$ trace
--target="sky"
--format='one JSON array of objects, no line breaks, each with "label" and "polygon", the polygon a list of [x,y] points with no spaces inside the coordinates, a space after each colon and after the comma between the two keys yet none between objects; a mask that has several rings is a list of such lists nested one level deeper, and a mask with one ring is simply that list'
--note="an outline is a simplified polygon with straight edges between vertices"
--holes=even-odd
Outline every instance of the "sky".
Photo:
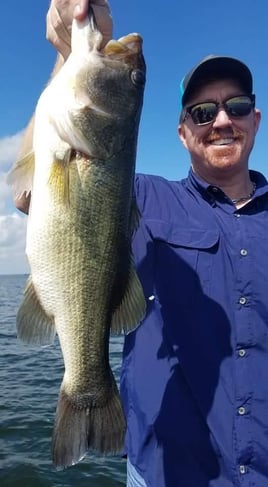
[{"label": "sky", "polygon": [[[138,172],[158,174],[169,179],[179,179],[187,176],[189,165],[188,155],[178,138],[177,131],[179,112],[179,85],[182,78],[192,67],[208,54],[226,55],[239,58],[249,66],[254,76],[254,90],[256,94],[257,106],[262,112],[262,121],[251,157],[250,168],[263,172],[268,178],[268,113],[267,88],[268,73],[267,50],[267,28],[268,8],[266,0],[227,0],[223,2],[192,0],[182,2],[178,0],[110,0],[114,26],[113,38],[118,38],[131,32],[137,32],[142,35],[144,52],[147,68],[147,80],[139,136],[136,167]],[[10,188],[6,185],[6,176],[15,160],[23,133],[53,67],[56,56],[56,52],[46,39],[46,14],[49,4],[48,0],[15,0],[1,3],[0,56],[1,75],[0,81],[0,274],[14,274],[29,273],[29,268],[25,254],[25,241],[27,217],[15,209]]]}]

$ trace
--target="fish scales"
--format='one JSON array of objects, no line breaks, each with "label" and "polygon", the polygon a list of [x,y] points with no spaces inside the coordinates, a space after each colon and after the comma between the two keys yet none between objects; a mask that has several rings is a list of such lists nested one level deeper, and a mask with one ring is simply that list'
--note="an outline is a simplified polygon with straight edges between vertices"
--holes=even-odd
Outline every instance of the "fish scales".
[{"label": "fish scales", "polygon": [[72,53],[59,73],[41,95],[36,108],[33,145],[34,155],[17,162],[9,178],[15,193],[23,193],[32,176],[31,203],[27,232],[26,250],[31,272],[17,316],[18,336],[26,342],[42,345],[50,344],[57,332],[63,356],[65,370],[58,401],[52,443],[53,462],[59,469],[73,465],[84,457],[88,448],[104,453],[119,453],[123,447],[126,424],[117,386],[109,364],[109,341],[110,329],[116,332],[129,331],[139,324],[145,312],[146,305],[141,285],[134,269],[131,256],[131,236],[137,221],[133,187],[137,140],[145,80],[145,65],[142,53],[142,40],[138,34],[130,34],[116,41],[112,40],[101,50],[102,39],[91,10],[88,18],[83,24],[74,20],[72,32]]}]

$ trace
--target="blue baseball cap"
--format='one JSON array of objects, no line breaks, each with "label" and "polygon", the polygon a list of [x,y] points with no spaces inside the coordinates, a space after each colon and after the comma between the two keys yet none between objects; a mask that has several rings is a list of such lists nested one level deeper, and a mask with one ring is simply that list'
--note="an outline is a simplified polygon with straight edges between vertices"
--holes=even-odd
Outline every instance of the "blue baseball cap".
[{"label": "blue baseball cap", "polygon": [[241,86],[245,91],[246,94],[252,94],[253,86],[253,80],[251,72],[247,66],[242,62],[235,58],[223,56],[209,55],[199,62],[182,80],[180,84],[180,96],[181,108],[183,108],[193,89],[196,89],[200,80],[204,80],[215,77],[219,78],[225,78],[229,77],[233,79],[238,80]]}]

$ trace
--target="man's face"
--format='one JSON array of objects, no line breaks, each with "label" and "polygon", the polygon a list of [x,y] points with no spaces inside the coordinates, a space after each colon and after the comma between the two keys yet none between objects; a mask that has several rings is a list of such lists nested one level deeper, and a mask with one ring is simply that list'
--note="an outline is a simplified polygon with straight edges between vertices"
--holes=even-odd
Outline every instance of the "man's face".
[{"label": "man's face", "polygon": [[[257,132],[260,120],[260,111],[255,109],[251,110],[250,114],[242,117],[230,117],[225,111],[223,107],[220,107],[215,120],[208,124],[201,126],[195,124],[189,114],[184,122],[179,125],[178,130],[182,142],[190,154],[193,170],[201,177],[208,182],[227,174],[244,171],[248,166],[248,158],[253,146],[256,132]],[[237,82],[233,80],[221,80],[211,82],[204,86],[187,102],[186,106],[191,106],[197,103],[209,101],[213,101],[221,103],[232,97],[244,94]]]}]

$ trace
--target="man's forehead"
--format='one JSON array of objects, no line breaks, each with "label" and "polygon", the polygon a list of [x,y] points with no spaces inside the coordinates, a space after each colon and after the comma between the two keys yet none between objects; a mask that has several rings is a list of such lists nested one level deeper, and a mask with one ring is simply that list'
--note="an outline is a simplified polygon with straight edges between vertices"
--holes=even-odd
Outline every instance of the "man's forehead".
[{"label": "man's forehead", "polygon": [[200,98],[204,98],[208,100],[209,98],[216,99],[218,95],[220,97],[237,95],[246,94],[245,91],[241,85],[238,80],[231,78],[222,79],[210,78],[211,79],[201,81],[196,87],[195,86],[187,101],[186,105],[191,105],[189,104],[195,103],[196,99],[198,102]]}]

